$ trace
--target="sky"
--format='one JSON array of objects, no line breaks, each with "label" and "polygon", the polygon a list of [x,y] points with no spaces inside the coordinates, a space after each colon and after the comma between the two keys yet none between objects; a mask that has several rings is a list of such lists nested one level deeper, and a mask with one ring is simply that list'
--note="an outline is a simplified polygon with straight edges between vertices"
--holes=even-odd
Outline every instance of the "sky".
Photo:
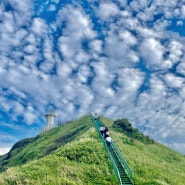
[{"label": "sky", "polygon": [[185,46],[185,0],[66,0],[0,0],[0,7],[0,155],[8,152],[14,143],[22,139],[35,136],[40,133],[45,124],[44,114],[49,111],[55,112],[56,116],[55,121],[64,122],[88,114],[96,112],[111,119],[126,118],[144,134],[165,145],[185,155]]}]

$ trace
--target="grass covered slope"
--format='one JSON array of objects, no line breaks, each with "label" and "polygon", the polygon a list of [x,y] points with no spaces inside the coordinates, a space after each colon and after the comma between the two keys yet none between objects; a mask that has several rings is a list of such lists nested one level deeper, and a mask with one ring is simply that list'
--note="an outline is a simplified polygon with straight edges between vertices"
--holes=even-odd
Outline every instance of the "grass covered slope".
[{"label": "grass covered slope", "polygon": [[92,123],[90,119],[90,116],[85,116],[81,118],[65,125],[57,127],[46,132],[40,133],[37,137],[25,139],[20,141],[13,146],[9,153],[1,157],[0,158],[0,171],[2,171],[12,166],[19,165],[23,164],[34,159],[38,159],[43,157],[49,154],[53,151],[78,137],[86,131],[91,127],[92,127]]},{"label": "grass covered slope", "polygon": [[[42,185],[46,184],[51,185],[117,185],[118,182],[112,170],[112,168],[102,144],[93,126],[90,114],[65,125],[63,125],[41,134],[34,138],[23,140],[14,145],[10,153],[0,158],[0,167],[5,170],[0,175],[0,185],[23,184],[30,185],[34,184]],[[148,137],[142,135],[138,130],[133,128],[125,119],[125,124],[119,121],[116,125],[112,120],[101,116],[101,119],[105,125],[109,128],[110,134],[114,141],[133,170],[133,177],[135,185],[184,185],[185,173],[185,156],[171,149],[152,140]]]},{"label": "grass covered slope", "polygon": [[[54,129],[39,135],[39,140],[34,141],[34,143],[29,143],[23,147],[24,152],[33,147],[34,151],[38,154],[31,157],[29,156],[23,164],[18,164],[15,162],[16,166],[9,168],[7,170],[0,174],[0,185],[17,184],[28,184],[33,185],[37,184],[60,185],[78,185],[76,184],[85,185],[103,184],[112,185],[117,185],[118,182],[114,174],[102,144],[99,139],[97,134],[92,124],[90,115],[63,126]],[[13,166],[13,162],[20,156],[23,156],[23,150],[21,155],[16,155],[9,158],[9,163]],[[54,150],[51,144],[54,144],[57,143],[56,150]],[[61,138],[64,138],[62,143]],[[52,151],[47,149],[52,148]],[[50,151],[49,154],[45,151]],[[39,150],[44,149],[44,151]]]},{"label": "grass covered slope", "polygon": [[139,134],[134,134],[136,129],[130,129],[135,131],[133,132],[125,134],[123,130],[119,129],[117,125],[115,126],[113,121],[102,117],[102,121],[109,127],[110,133],[113,138],[114,142],[116,143],[119,148],[132,169],[133,169],[133,175],[134,183],[138,185],[185,185],[185,156],[163,145],[153,141],[147,137],[143,136],[143,140]]}]

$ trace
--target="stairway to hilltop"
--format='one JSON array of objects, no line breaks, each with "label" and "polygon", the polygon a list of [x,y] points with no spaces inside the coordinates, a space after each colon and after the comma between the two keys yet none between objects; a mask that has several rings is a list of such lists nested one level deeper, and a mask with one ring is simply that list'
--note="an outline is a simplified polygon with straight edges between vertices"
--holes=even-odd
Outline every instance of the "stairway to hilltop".
[{"label": "stairway to hilltop", "polygon": [[113,141],[112,140],[111,145],[109,148],[107,145],[105,142],[105,141],[99,130],[100,130],[100,128],[103,124],[101,120],[99,119],[95,120],[93,116],[92,117],[92,121],[96,129],[99,134],[99,136],[108,154],[109,158],[111,162],[115,173],[119,181],[119,184],[122,185],[134,185],[134,183],[132,177],[132,171],[127,162],[124,158],[123,156],[116,145],[117,144]]}]

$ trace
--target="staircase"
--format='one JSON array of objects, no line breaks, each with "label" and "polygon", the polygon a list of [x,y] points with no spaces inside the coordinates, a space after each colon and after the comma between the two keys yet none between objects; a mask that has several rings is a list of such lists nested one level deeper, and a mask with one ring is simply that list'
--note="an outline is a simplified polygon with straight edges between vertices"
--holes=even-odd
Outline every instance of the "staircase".
[{"label": "staircase", "polygon": [[112,141],[110,148],[109,146],[108,148],[104,140],[104,139],[99,131],[100,126],[102,126],[102,123],[100,119],[96,120],[95,121],[92,115],[92,121],[97,131],[98,132],[102,142],[103,143],[106,150],[108,154],[110,160],[113,166],[114,171],[120,183],[118,184],[123,185],[134,185],[132,178],[132,171],[116,145],[115,142]]}]

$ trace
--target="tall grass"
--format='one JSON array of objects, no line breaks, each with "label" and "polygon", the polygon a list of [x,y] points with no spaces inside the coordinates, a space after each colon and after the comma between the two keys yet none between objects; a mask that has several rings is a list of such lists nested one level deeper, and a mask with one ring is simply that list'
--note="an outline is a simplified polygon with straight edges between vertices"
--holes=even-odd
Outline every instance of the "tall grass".
[{"label": "tall grass", "polygon": [[14,145],[10,152],[1,159],[0,160],[0,171],[6,170],[7,168],[18,165],[24,164],[35,159],[39,159],[47,155],[48,155],[54,151],[58,148],[75,139],[89,129],[92,125],[91,126],[91,121],[88,116],[85,116],[80,119],[72,122],[68,124],[61,126],[55,128],[46,132],[40,133],[37,137],[33,138],[26,139],[19,142]]},{"label": "tall grass", "polygon": [[[68,124],[53,129],[44,133],[42,133],[36,137],[21,143],[21,151],[18,145],[13,149],[9,159],[3,160],[5,156],[1,159],[0,166],[4,163],[7,170],[0,174],[0,185],[50,185],[117,185],[118,182],[113,172],[111,164],[91,121],[91,117],[89,115],[83,117]],[[133,177],[135,185],[184,185],[185,173],[185,157],[179,153],[167,147],[156,142],[152,144],[145,144],[133,138],[127,136],[113,127],[113,121],[107,118],[101,117],[104,124],[109,128],[110,134],[113,139],[132,169],[133,171]]]},{"label": "tall grass", "polygon": [[117,184],[117,180],[111,168],[111,165],[108,160],[105,152],[101,144],[98,140],[94,139],[87,138],[77,141],[73,142],[62,147],[52,154],[45,157],[41,159],[30,162],[24,165],[8,169],[7,171],[0,175],[0,184],[4,185],[9,184],[28,184],[33,185],[38,184],[57,185],[61,185],[65,184],[70,185],[75,185],[79,184],[84,185],[90,184],[88,185],[100,184],[115,185]]},{"label": "tall grass", "polygon": [[[133,176],[135,184],[140,185],[184,185],[185,173],[185,157],[181,154],[163,145],[156,142],[152,144],[145,144],[142,142],[127,136],[123,133],[117,130],[113,125],[113,121],[109,120],[108,122],[109,128],[111,135],[131,167],[133,171]],[[106,126],[106,118],[101,118],[105,123]]]},{"label": "tall grass", "polygon": [[[104,184],[107,185],[117,185],[118,181],[117,180],[112,169],[106,153],[98,137],[98,135],[92,126],[89,121],[90,116],[83,121],[87,124],[91,125],[86,127],[89,129],[84,130],[82,129],[83,132],[78,135],[70,141],[59,147],[46,156],[33,160],[22,165],[18,165],[15,167],[9,168],[4,172],[0,176],[0,184],[3,185],[13,184],[28,185],[36,184],[61,185],[96,185],[94,184],[100,185]],[[75,123],[73,126],[67,125],[60,131],[64,133],[68,133],[68,130],[77,130],[84,124],[82,123],[79,127],[78,123],[74,128]],[[52,136],[48,137],[50,141]]]}]

